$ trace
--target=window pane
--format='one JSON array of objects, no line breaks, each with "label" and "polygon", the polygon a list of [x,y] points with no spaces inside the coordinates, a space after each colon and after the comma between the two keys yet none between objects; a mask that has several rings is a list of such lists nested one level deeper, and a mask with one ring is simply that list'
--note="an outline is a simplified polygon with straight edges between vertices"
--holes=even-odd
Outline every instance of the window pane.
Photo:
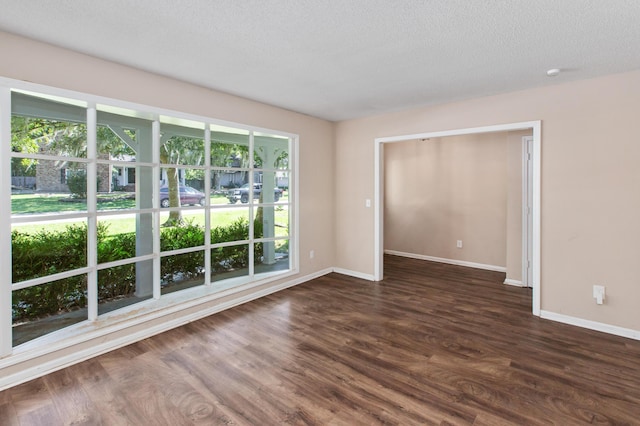
[{"label": "window pane", "polygon": [[[30,163],[29,170],[33,171],[33,177],[18,176],[17,181],[26,183],[29,188],[12,188],[12,214],[28,214],[51,213],[83,211],[87,211],[86,196],[87,183],[85,163],[45,160],[19,159]],[[22,173],[20,167],[16,168],[16,161],[12,161],[12,174],[14,175]]]},{"label": "window pane", "polygon": [[289,208],[285,205],[279,205],[275,206],[264,206],[254,207],[254,216],[256,220],[254,226],[255,238],[263,238],[286,237],[289,235]]},{"label": "window pane", "polygon": [[258,274],[287,270],[290,269],[289,254],[289,240],[277,240],[268,242],[258,243],[255,246],[255,259],[254,263],[256,276]]},{"label": "window pane", "polygon": [[172,168],[161,168],[161,186],[159,191],[160,202],[160,206],[164,208],[186,206],[191,205],[204,206],[206,201],[206,196],[203,191],[204,187],[204,170],[194,169]]},{"label": "window pane", "polygon": [[246,181],[241,179],[234,169],[247,169],[252,166],[249,160],[249,132],[240,129],[236,129],[219,126],[212,126],[211,131],[211,149],[210,147],[211,166],[215,168],[228,168],[229,170],[220,171],[215,176],[212,187],[218,189],[222,187],[229,187],[231,184],[240,185]]},{"label": "window pane", "polygon": [[[170,214],[163,214],[161,217],[160,243],[162,252],[200,246],[204,245],[204,213],[201,209],[196,211],[189,211],[182,213],[176,210]],[[175,218],[171,219],[171,214],[181,214],[183,216],[178,223]]]},{"label": "window pane", "polygon": [[135,281],[137,276],[145,277],[142,275],[138,275],[136,271],[140,268],[144,271],[151,267],[152,261],[143,261],[106,269],[98,270],[98,311],[99,315],[152,298],[152,288],[150,279],[143,280],[140,282]]},{"label": "window pane", "polygon": [[15,346],[28,341],[87,319],[86,300],[87,278],[85,274],[15,291],[12,294],[13,344]]},{"label": "window pane", "polygon": [[165,294],[184,289],[204,284],[204,250],[184,254],[165,256],[161,258],[161,293]]},{"label": "window pane", "polygon": [[278,171],[274,174],[275,180],[275,184],[276,188],[279,188],[282,192],[279,201],[284,202],[290,202],[289,193],[289,172]]},{"label": "window pane", "polygon": [[[211,278],[212,283],[217,283],[226,279],[244,277],[248,276],[249,254],[249,247],[247,244],[215,248],[211,249],[211,265],[212,269]],[[223,284],[221,283],[215,286],[217,287]]]},{"label": "window pane", "polygon": [[136,215],[121,215],[98,217],[98,235],[97,239],[98,247],[98,263],[104,263],[136,257]]},{"label": "window pane", "polygon": [[14,283],[76,269],[87,266],[87,226],[85,221],[68,222],[56,224],[50,227],[49,223],[29,224],[12,225],[12,244],[11,248],[12,262],[12,278]]},{"label": "window pane", "polygon": [[233,207],[235,208],[212,209],[211,214],[211,243],[215,244],[227,242],[240,241],[249,239],[249,209],[245,207]]},{"label": "window pane", "polygon": [[256,168],[278,170],[285,170],[289,169],[289,138],[273,135],[258,133],[254,133],[254,162]]},{"label": "window pane", "polygon": [[[100,113],[98,116],[102,122],[97,128],[97,158],[100,160],[106,160],[128,162],[134,162],[136,159],[137,139],[139,133],[136,128],[136,124],[138,120],[130,122],[130,126],[123,122],[124,117],[104,114]],[[147,127],[149,125],[143,121]]]},{"label": "window pane", "polygon": [[[184,120],[163,118],[161,125],[160,156],[160,162],[163,164],[169,164],[199,166],[204,165],[205,161],[204,152],[204,124],[200,123],[184,123],[188,125],[182,125],[174,124]],[[174,123],[166,122],[170,121]]]},{"label": "window pane", "polygon": [[85,108],[65,103],[14,92],[12,96],[12,117],[11,121],[12,139],[12,152],[35,153],[68,157],[86,158],[87,146],[86,112]]}]

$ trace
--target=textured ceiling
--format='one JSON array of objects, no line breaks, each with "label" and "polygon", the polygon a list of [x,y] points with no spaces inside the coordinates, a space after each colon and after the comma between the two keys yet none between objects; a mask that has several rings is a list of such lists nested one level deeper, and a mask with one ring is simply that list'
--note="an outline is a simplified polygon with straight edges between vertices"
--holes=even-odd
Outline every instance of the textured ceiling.
[{"label": "textured ceiling", "polygon": [[[189,0],[56,0],[0,0],[0,29],[106,59],[244,97],[334,121],[510,91],[631,70],[640,69],[640,0]],[[546,77],[546,69],[559,68],[563,71],[558,77]]]}]

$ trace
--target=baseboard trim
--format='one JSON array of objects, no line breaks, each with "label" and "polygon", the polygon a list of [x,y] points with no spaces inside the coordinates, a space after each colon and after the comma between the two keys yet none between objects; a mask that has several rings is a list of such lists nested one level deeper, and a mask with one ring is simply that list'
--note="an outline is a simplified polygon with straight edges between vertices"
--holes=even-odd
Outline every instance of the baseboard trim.
[{"label": "baseboard trim", "polygon": [[[243,295],[187,315],[180,316],[157,325],[112,339],[108,337],[121,329],[107,333],[95,338],[98,343],[90,347],[11,374],[0,376],[0,391],[26,382],[111,351],[153,336],[214,314],[268,295],[306,282],[333,272],[333,268],[328,268],[268,287],[258,291]],[[30,360],[19,356],[17,360],[5,359],[11,361],[11,365],[16,365]],[[64,348],[58,348],[61,350],[73,348],[74,343]],[[176,313],[169,313],[165,316],[174,316]],[[39,357],[30,357],[31,361]],[[45,357],[46,353],[38,355]]]},{"label": "baseboard trim", "polygon": [[506,272],[506,267],[491,265],[459,260],[442,258],[410,253],[403,252],[392,250],[384,250],[385,255],[386,254],[417,259],[449,264],[474,268],[492,271],[501,272]]},{"label": "baseboard trim", "polygon": [[375,277],[372,275],[346,269],[340,268],[333,268],[333,272],[365,280],[370,281],[375,281]]},{"label": "baseboard trim", "polygon": [[510,279],[508,278],[504,280],[503,284],[512,286],[521,287],[526,287],[523,283],[522,281],[518,280]]},{"label": "baseboard trim", "polygon": [[615,326],[608,324],[579,318],[542,310],[541,313],[541,318],[563,323],[588,329],[627,338],[635,340],[640,340],[640,330],[636,330]]}]

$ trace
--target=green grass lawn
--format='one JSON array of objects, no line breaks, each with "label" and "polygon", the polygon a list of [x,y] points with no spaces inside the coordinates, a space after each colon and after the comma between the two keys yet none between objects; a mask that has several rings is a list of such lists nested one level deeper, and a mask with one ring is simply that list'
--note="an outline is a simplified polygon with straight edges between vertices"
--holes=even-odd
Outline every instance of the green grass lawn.
[{"label": "green grass lawn", "polygon": [[[12,214],[67,213],[77,211],[86,211],[86,202],[79,202],[59,201],[68,198],[68,194],[21,194],[12,196]],[[135,208],[135,200],[126,198],[126,194],[115,193],[100,197],[105,201],[99,203],[99,210],[126,210],[121,212],[127,217],[105,216],[99,217],[99,221],[108,224],[108,233],[112,235],[130,232],[135,232],[135,216],[127,215],[127,210]],[[238,203],[238,208],[216,210],[212,212],[212,227],[226,226],[240,218],[248,219],[249,206]],[[69,221],[23,224],[15,224],[12,229],[18,229],[22,232],[34,234],[44,230],[52,232],[63,230],[70,224],[86,222],[85,218],[75,221]],[[275,236],[288,236],[288,209],[276,207],[274,212],[275,218]],[[183,220],[204,227],[204,210],[183,210]],[[213,195],[211,199],[211,205],[217,205],[228,204],[228,201],[223,195]],[[167,219],[169,212],[161,212],[160,223],[164,223]]]},{"label": "green grass lawn", "polygon": [[[83,211],[87,209],[86,200],[72,199],[69,194],[57,193],[52,194],[20,194],[12,195],[12,214],[27,214],[60,213],[66,212]],[[131,209],[135,209],[135,200],[130,193],[118,193],[98,194],[98,210],[110,210]],[[224,195],[213,195],[211,198],[211,205],[226,204],[230,203]]]}]

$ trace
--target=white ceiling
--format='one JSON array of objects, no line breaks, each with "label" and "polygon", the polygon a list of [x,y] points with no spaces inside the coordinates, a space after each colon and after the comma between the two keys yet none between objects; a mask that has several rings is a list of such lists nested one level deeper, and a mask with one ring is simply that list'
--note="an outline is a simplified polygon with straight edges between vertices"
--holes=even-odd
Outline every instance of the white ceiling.
[{"label": "white ceiling", "polygon": [[[640,69],[640,0],[182,0],[0,0],[0,29],[134,67],[318,117],[335,121],[426,105],[430,105],[631,70]],[[557,77],[546,77],[546,70],[559,67],[563,72]]]}]

